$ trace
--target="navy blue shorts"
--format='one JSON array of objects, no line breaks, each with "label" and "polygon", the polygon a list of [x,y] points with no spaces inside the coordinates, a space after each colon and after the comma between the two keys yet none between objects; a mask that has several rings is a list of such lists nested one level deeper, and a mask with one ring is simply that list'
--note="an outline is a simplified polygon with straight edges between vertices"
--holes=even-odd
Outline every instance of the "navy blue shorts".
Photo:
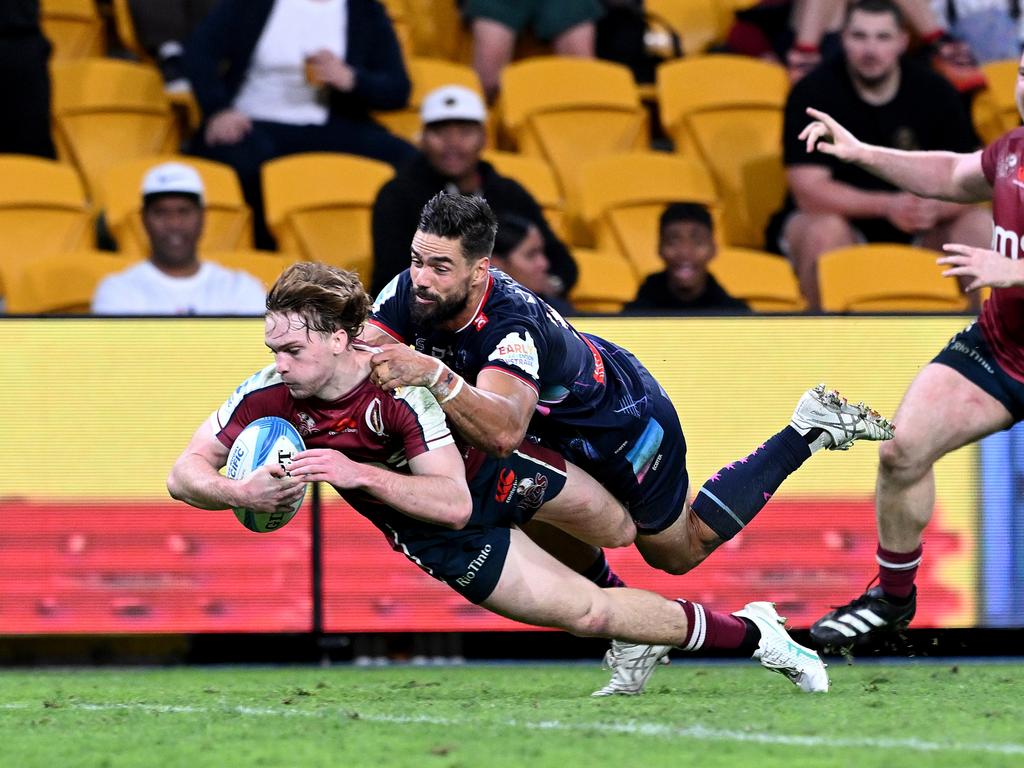
[{"label": "navy blue shorts", "polygon": [[686,467],[686,443],[675,407],[667,394],[649,371],[633,357],[633,364],[644,384],[645,391],[643,416],[631,431],[577,428],[575,435],[546,434],[545,438],[570,460],[589,473],[626,507],[640,535],[658,534],[671,526],[681,516],[688,488],[688,473]]},{"label": "navy blue shorts", "polygon": [[392,517],[385,530],[392,547],[406,556],[429,574],[445,583],[473,603],[480,603],[488,598],[498,583],[510,546],[510,529],[529,521],[542,504],[555,498],[564,488],[566,481],[565,460],[558,454],[529,441],[525,442],[508,458],[487,458],[468,482],[474,504],[469,524],[459,531],[420,523],[409,518]]},{"label": "navy blue shorts", "polygon": [[946,347],[932,361],[952,368],[1004,405],[1011,414],[1015,422],[1024,421],[1024,384],[1008,374],[995,359],[980,327],[977,323],[973,323],[962,331],[952,337]]}]

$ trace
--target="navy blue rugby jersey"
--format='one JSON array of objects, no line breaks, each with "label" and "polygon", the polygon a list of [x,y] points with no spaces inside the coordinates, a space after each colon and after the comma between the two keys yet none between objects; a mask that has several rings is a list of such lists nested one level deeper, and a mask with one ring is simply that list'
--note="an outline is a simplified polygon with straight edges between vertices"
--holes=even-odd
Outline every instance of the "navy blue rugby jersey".
[{"label": "navy blue rugby jersey", "polygon": [[473,383],[481,371],[494,368],[522,380],[538,392],[538,411],[542,421],[604,431],[633,430],[645,423],[651,405],[650,378],[630,353],[596,336],[579,332],[541,299],[500,270],[492,269],[486,292],[472,319],[458,331],[434,329],[413,323],[411,315],[412,284],[408,269],[394,278],[377,297],[369,323],[397,340],[413,346],[418,351],[443,360],[451,369]]}]

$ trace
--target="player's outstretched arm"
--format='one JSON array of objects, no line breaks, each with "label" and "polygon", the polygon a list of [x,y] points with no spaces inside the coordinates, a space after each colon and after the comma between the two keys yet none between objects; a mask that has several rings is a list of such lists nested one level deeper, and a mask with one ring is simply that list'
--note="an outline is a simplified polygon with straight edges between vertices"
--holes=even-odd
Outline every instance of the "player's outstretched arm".
[{"label": "player's outstretched arm", "polygon": [[394,344],[384,348],[371,359],[372,367],[371,380],[387,392],[402,386],[423,386],[428,388],[441,405],[449,422],[466,442],[492,455],[507,456],[522,442],[537,402],[537,390],[516,377],[493,369],[486,369],[479,374],[475,386],[465,381],[437,359],[417,352],[403,345]]},{"label": "player's outstretched arm", "polygon": [[189,444],[173,465],[167,481],[167,488],[172,497],[199,509],[220,510],[232,507],[243,507],[258,512],[291,511],[293,503],[304,493],[304,482],[286,476],[284,470],[278,465],[261,467],[242,481],[229,479],[218,472],[227,461],[228,449],[216,437],[215,413],[197,429]]},{"label": "player's outstretched arm", "polygon": [[399,473],[383,467],[355,462],[338,451],[330,449],[310,449],[296,454],[288,469],[292,475],[308,482],[324,481],[341,490],[351,489],[365,492],[398,511],[416,519],[455,529],[461,529],[467,524],[472,512],[472,503],[465,477],[465,468],[459,451],[452,443],[421,454],[410,460],[409,464],[412,474]]},{"label": "player's outstretched arm", "polygon": [[904,190],[920,196],[962,203],[982,202],[990,199],[992,189],[982,171],[980,150],[969,154],[942,151],[904,151],[863,143],[829,115],[813,108],[808,108],[807,113],[813,120],[799,134],[800,140],[804,141],[808,153],[816,151],[856,165]]}]

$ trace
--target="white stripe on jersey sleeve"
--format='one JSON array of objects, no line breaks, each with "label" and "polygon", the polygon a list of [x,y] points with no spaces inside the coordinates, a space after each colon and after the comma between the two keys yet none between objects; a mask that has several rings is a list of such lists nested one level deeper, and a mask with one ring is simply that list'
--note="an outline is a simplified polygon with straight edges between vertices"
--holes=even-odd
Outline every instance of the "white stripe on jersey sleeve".
[{"label": "white stripe on jersey sleeve", "polygon": [[223,429],[230,419],[235,410],[246,396],[251,393],[264,388],[280,384],[282,379],[275,369],[276,365],[272,364],[251,376],[239,385],[229,398],[220,406],[216,413],[219,428]]},{"label": "white stripe on jersey sleeve", "polygon": [[454,443],[442,409],[430,391],[423,387],[400,387],[393,392],[395,398],[407,404],[415,415],[422,430],[424,441],[428,450],[433,450]]}]

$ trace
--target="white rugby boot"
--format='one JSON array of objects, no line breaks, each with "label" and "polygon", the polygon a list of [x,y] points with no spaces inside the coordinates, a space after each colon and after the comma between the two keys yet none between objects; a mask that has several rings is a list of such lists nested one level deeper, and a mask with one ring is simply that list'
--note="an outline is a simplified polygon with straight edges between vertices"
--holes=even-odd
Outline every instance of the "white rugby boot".
[{"label": "white rugby boot", "polygon": [[804,693],[828,692],[830,683],[825,664],[816,652],[793,641],[785,629],[785,619],[777,614],[773,602],[750,602],[742,609],[731,614],[752,621],[760,631],[761,637],[752,658],[757,660],[767,669],[784,675]]},{"label": "white rugby boot", "polygon": [[823,446],[829,450],[848,450],[856,440],[883,441],[893,439],[895,425],[862,402],[852,406],[835,390],[827,390],[823,383],[805,392],[796,406],[790,425],[802,435],[806,435],[810,430],[818,428],[824,430],[820,445],[812,444],[812,451]]},{"label": "white rugby boot", "polygon": [[668,654],[673,646],[639,644],[612,640],[610,649],[605,654],[603,667],[612,671],[612,677],[608,684],[591,694],[595,697],[618,695],[637,695],[643,693],[646,683],[659,663],[665,664],[669,663]]}]

